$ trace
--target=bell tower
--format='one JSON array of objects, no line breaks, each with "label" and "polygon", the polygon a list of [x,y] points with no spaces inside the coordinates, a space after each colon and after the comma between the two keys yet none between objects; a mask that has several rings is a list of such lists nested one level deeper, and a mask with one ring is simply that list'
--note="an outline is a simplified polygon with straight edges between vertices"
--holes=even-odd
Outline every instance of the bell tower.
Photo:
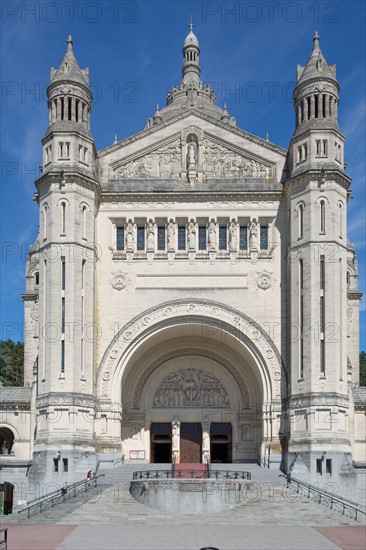
[{"label": "bell tower", "polygon": [[350,407],[347,368],[347,288],[346,283],[347,249],[346,226],[350,179],[345,173],[344,154],[344,138],[338,126],[338,103],[340,87],[336,78],[336,67],[328,65],[319,47],[319,35],[315,33],[312,53],[305,67],[297,66],[297,82],[294,92],[294,101],[296,125],[288,153],[288,178],[285,188],[288,204],[289,247],[288,257],[289,291],[289,352],[291,367],[289,402],[291,424],[289,444],[289,463],[294,465],[293,473],[314,483],[330,478],[340,484],[350,482],[353,470],[348,425]]},{"label": "bell tower", "polygon": [[95,324],[94,315],[95,228],[96,196],[99,186],[95,175],[96,150],[90,130],[90,119],[92,96],[89,86],[88,69],[81,70],[74,56],[71,35],[67,42],[67,50],[59,69],[51,69],[51,80],[47,90],[49,117],[49,125],[43,141],[43,160],[42,175],[36,182],[37,191],[36,196],[40,210],[39,252],[39,343],[36,379],[36,423],[33,464],[28,477],[34,483],[73,481],[83,475],[87,466],[94,467],[95,447],[93,421],[95,406],[93,393]]}]

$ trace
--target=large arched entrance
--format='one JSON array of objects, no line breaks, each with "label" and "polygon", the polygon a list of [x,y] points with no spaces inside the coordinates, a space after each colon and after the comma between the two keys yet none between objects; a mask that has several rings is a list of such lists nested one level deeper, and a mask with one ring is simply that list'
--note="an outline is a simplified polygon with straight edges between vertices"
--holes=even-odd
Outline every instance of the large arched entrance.
[{"label": "large arched entrance", "polygon": [[99,448],[103,448],[103,438],[108,439],[109,447],[112,435],[117,446],[118,435],[122,453],[128,461],[163,462],[240,462],[256,460],[269,442],[280,445],[280,429],[281,401],[284,397],[283,373],[278,353],[270,339],[255,325],[236,312],[217,304],[176,302],[146,312],[121,332],[107,351],[101,368],[98,386],[103,411],[107,411],[109,401],[112,415],[116,420],[116,402],[121,403],[120,420],[120,434],[106,430],[106,435],[99,433]]}]

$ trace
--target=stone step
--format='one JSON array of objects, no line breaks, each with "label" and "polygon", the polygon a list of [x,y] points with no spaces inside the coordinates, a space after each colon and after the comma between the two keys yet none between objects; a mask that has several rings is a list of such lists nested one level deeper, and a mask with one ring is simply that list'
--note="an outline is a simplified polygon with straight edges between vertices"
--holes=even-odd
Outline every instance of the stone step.
[{"label": "stone step", "polygon": [[[117,483],[111,486],[105,484],[98,487],[97,492],[87,501],[73,502],[67,501],[47,510],[42,514],[37,514],[29,519],[17,517],[14,521],[21,521],[25,523],[60,524],[89,524],[93,523],[114,524],[137,522],[160,524],[213,523],[234,524],[243,523],[247,525],[256,524],[270,524],[335,525],[353,525],[357,524],[354,520],[301,495],[297,495],[292,488],[286,489],[286,481],[283,477],[279,477],[279,471],[265,470],[257,467],[252,469],[252,479],[251,490],[245,495],[243,504],[239,504],[226,500],[230,510],[217,514],[192,514],[188,513],[183,515],[174,514],[173,510],[167,513],[155,508],[151,508],[133,499],[129,492],[129,481]],[[129,476],[136,467],[130,468],[125,468],[121,465],[122,470],[117,475]],[[7,516],[6,521],[12,521],[12,516]]]}]

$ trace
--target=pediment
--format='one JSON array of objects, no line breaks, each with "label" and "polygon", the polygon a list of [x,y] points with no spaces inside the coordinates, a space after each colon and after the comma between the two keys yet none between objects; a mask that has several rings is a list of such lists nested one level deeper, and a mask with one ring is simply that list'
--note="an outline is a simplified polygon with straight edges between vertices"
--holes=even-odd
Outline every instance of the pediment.
[{"label": "pediment", "polygon": [[[193,182],[211,179],[249,179],[272,180],[276,178],[276,156],[272,152],[249,143],[244,139],[231,139],[230,127],[221,132],[212,124],[188,124],[181,120],[179,124],[174,124],[164,130],[162,139],[158,139],[158,131],[154,140],[142,137],[140,141],[140,148],[137,142],[129,154],[124,154],[122,158],[115,154],[110,165],[114,180],[164,178]],[[168,128],[172,130],[167,137]]]}]

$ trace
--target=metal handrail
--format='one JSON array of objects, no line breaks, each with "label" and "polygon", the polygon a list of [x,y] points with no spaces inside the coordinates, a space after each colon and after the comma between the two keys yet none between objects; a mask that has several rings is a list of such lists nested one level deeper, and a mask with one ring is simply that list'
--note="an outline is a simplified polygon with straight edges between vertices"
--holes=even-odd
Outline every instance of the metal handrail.
[{"label": "metal handrail", "polygon": [[8,528],[1,528],[0,531],[1,534],[4,533],[3,537],[0,541],[0,548],[6,550],[7,550],[7,540]]},{"label": "metal handrail", "polygon": [[219,470],[215,470],[210,472],[210,478],[216,477],[215,478],[217,479],[218,477],[222,477],[226,479],[236,479],[251,480],[251,473],[246,471],[229,471]]},{"label": "metal handrail", "polygon": [[[54,502],[57,498],[66,496],[63,493],[63,488],[60,489],[50,494],[40,498],[26,506],[20,510],[18,510],[18,513],[28,512],[28,518],[30,517],[30,513],[33,508],[40,507],[40,512],[42,512],[42,506],[50,502],[52,507],[54,506]],[[100,474],[92,478],[79,481],[67,486],[67,495],[69,495],[73,492],[73,497],[75,497],[77,493],[77,489],[84,488],[85,493],[90,486],[97,486],[97,479],[101,477],[105,477],[105,474]]]},{"label": "metal handrail", "polygon": [[191,475],[191,478],[218,479],[219,477],[232,480],[233,479],[244,479],[251,480],[251,472],[239,471],[211,470],[205,471],[192,469],[192,470],[177,471],[165,470],[160,469],[158,470],[146,470],[133,472],[133,480],[142,479],[157,479],[161,478],[174,479],[188,479],[187,475]]},{"label": "metal handrail", "polygon": [[353,511],[354,515],[353,519],[357,522],[357,514],[360,513],[366,516],[366,507],[360,504],[343,497],[334,495],[335,494],[310,484],[292,477],[290,474],[286,475],[281,475],[287,479],[287,487],[292,483],[297,484],[297,495],[300,489],[307,489],[307,498],[310,498],[311,495],[315,495],[319,497],[318,503],[321,504],[323,497],[323,502],[330,501],[330,509],[333,509],[333,504],[341,505],[342,509],[342,515],[344,515],[346,510],[349,511]]}]

